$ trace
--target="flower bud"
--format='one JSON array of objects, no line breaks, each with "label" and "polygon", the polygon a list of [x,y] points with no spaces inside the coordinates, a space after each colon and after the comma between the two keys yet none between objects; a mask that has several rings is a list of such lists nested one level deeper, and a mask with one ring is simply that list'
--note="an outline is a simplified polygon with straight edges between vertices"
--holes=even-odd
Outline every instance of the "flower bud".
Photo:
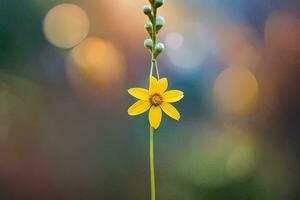
[{"label": "flower bud", "polygon": [[165,19],[161,16],[157,16],[156,21],[156,31],[158,31],[163,27],[165,23]]},{"label": "flower bud", "polygon": [[155,58],[159,56],[157,55],[159,55],[164,51],[165,47],[163,43],[159,43],[155,46],[154,51],[154,56]]},{"label": "flower bud", "polygon": [[145,5],[143,8],[143,10],[144,14],[149,16],[150,14],[151,16],[152,9],[150,5]]},{"label": "flower bud", "polygon": [[146,23],[144,27],[145,27],[145,28],[149,34],[151,36],[152,36],[153,30],[153,26],[151,22],[147,22],[149,23]]},{"label": "flower bud", "polygon": [[157,8],[161,7],[164,3],[164,0],[154,0],[154,6]]},{"label": "flower bud", "polygon": [[145,48],[146,48],[150,51],[152,51],[153,47],[153,43],[152,39],[146,39],[144,42],[144,44]]}]

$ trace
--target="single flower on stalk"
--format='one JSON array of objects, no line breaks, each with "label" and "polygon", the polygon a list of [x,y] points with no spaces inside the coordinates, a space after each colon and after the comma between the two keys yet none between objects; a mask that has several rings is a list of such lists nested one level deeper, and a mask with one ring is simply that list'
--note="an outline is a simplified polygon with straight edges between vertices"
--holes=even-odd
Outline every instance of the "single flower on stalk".
[{"label": "single flower on stalk", "polygon": [[150,109],[149,114],[149,120],[151,127],[157,129],[160,125],[162,118],[162,110],[170,117],[176,120],[180,120],[180,114],[174,106],[169,103],[179,102],[184,96],[183,92],[179,90],[172,90],[166,91],[168,87],[168,82],[167,78],[163,78],[158,80],[152,76],[150,78],[149,90],[142,88],[131,88],[128,90],[129,94],[138,99],[140,99],[128,109],[128,114],[131,116],[135,116],[143,113]]}]

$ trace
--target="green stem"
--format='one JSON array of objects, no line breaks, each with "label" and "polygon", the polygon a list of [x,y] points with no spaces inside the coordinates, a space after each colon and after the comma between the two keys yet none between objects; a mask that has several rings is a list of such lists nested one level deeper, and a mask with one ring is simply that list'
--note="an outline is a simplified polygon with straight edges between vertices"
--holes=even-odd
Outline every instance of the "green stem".
[{"label": "green stem", "polygon": [[154,63],[152,62],[151,61],[151,66],[150,70],[149,79],[150,81],[150,79],[153,74]]},{"label": "green stem", "polygon": [[151,74],[152,76],[154,66],[155,66],[156,74],[157,74],[157,78],[159,79],[159,75],[158,70],[157,63],[156,59],[154,55],[154,48],[156,47],[157,41],[157,35],[156,24],[157,12],[157,8],[155,8],[152,4],[153,14],[152,24],[153,26],[152,35],[153,47],[151,54]]},{"label": "green stem", "polygon": [[155,179],[154,162],[154,144],[153,140],[154,136],[154,131],[153,127],[150,126],[150,168],[151,184],[151,200],[155,200],[156,199],[155,190]]},{"label": "green stem", "polygon": [[[155,179],[154,160],[154,128],[150,126],[150,166],[151,192],[151,200],[155,200],[156,198],[155,190],[156,188],[155,183]],[[157,61],[154,54],[154,49],[156,45],[157,41],[156,21],[157,15],[157,8],[154,7],[152,3],[153,15],[152,23],[153,27],[152,34],[151,38],[153,42],[153,48],[151,54],[151,61],[150,78],[153,74],[154,66],[156,71],[157,77],[159,80],[159,74],[158,70]]]},{"label": "green stem", "polygon": [[158,67],[157,60],[155,58],[155,67],[158,81],[160,78]]},{"label": "green stem", "polygon": [[[152,24],[153,26],[152,37],[153,43],[153,47],[155,47],[157,42],[157,38],[156,23],[157,14],[157,10],[152,4],[153,14]],[[153,55],[154,51],[152,51],[152,53]]]},{"label": "green stem", "polygon": [[160,79],[159,70],[158,69],[157,60],[156,59],[152,59],[150,71],[150,78],[153,74],[154,66],[155,68],[156,74],[158,81]]}]

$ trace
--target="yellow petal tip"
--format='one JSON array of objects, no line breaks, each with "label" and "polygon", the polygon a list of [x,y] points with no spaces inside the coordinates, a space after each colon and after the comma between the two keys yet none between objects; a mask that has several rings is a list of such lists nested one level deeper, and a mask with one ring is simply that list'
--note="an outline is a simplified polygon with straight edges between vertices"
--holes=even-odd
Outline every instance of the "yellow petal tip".
[{"label": "yellow petal tip", "polygon": [[173,119],[177,121],[179,121],[181,117],[179,113],[179,116],[174,116]]},{"label": "yellow petal tip", "polygon": [[127,112],[129,116],[133,116],[131,112],[128,110]]}]

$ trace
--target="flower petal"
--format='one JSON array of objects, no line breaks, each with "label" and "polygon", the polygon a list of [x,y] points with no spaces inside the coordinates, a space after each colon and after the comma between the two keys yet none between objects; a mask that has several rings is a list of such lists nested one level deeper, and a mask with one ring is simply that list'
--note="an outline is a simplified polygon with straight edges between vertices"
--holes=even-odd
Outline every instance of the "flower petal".
[{"label": "flower petal", "polygon": [[149,98],[149,91],[143,88],[130,88],[128,91],[129,94],[138,99],[144,100],[148,100]]},{"label": "flower petal", "polygon": [[156,129],[158,128],[161,122],[162,116],[162,112],[160,107],[158,106],[152,106],[149,112],[149,121],[151,126]]},{"label": "flower petal", "polygon": [[157,89],[156,91],[157,93],[162,95],[167,89],[168,87],[168,82],[167,78],[163,78],[158,80]]},{"label": "flower petal", "polygon": [[141,114],[145,112],[150,108],[151,104],[149,101],[140,100],[135,103],[129,108],[128,109],[128,114],[131,116],[133,116]]},{"label": "flower petal", "polygon": [[180,118],[180,114],[176,108],[172,105],[168,103],[164,102],[160,105],[161,108],[167,115],[176,120],[179,120]]},{"label": "flower petal", "polygon": [[149,91],[150,95],[156,93],[157,86],[158,82],[156,78],[153,76],[151,76],[149,82]]},{"label": "flower petal", "polygon": [[164,102],[168,102],[171,103],[176,102],[180,100],[184,97],[184,93],[182,91],[178,90],[172,90],[165,92],[163,95],[163,100]]}]

